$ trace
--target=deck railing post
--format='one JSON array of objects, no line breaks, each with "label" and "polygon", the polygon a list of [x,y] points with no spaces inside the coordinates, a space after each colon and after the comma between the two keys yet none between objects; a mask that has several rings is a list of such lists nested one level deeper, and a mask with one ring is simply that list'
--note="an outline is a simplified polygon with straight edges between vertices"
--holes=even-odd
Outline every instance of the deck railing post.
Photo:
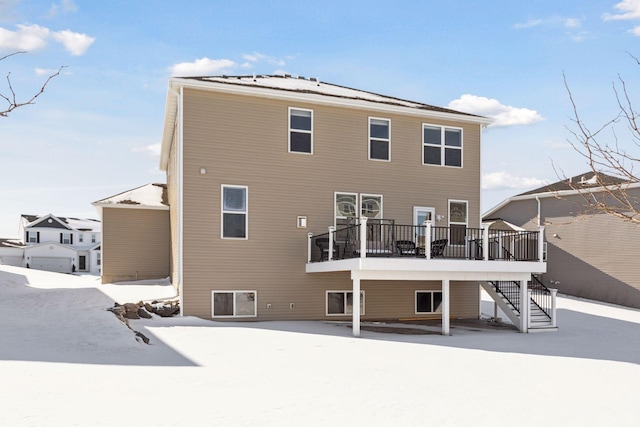
[{"label": "deck railing post", "polygon": [[538,250],[539,260],[540,262],[544,262],[544,226],[540,226],[539,228],[538,239]]},{"label": "deck railing post", "polygon": [[308,257],[307,262],[310,263],[312,258],[311,254],[312,250],[312,240],[313,234],[314,233],[310,232],[307,234],[308,238]]},{"label": "deck railing post", "polygon": [[556,327],[556,301],[557,289],[549,289],[551,293],[551,317],[552,327]]},{"label": "deck railing post", "polygon": [[483,258],[486,262],[489,258],[489,227],[484,227],[482,228],[483,236],[482,246],[483,248]]},{"label": "deck railing post", "polygon": [[359,230],[360,238],[360,255],[361,259],[366,257],[367,243],[367,217],[361,217],[360,220]]},{"label": "deck railing post", "polygon": [[424,245],[424,255],[426,259],[430,259],[431,257],[431,252],[432,230],[432,225],[431,221],[426,220],[422,223],[425,228]]},{"label": "deck railing post", "polygon": [[329,232],[328,259],[330,262],[333,258],[334,245],[335,231],[335,226],[329,226],[328,228]]}]

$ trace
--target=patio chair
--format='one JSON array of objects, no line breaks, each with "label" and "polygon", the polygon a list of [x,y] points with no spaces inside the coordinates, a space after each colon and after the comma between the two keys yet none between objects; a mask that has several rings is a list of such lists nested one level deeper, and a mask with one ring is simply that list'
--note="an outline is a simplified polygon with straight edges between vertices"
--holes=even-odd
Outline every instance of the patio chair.
[{"label": "patio chair", "polygon": [[444,251],[448,243],[448,239],[437,239],[439,240],[434,240],[431,244],[431,258],[440,257],[444,257]]},{"label": "patio chair", "polygon": [[[320,250],[320,256],[319,261],[328,260],[329,246],[329,237],[320,237],[315,239],[315,243]],[[338,258],[339,254],[339,247],[334,240],[333,245],[333,259]]]},{"label": "patio chair", "polygon": [[396,243],[396,248],[398,253],[402,256],[416,256],[416,246],[414,241],[408,240],[397,240]]}]

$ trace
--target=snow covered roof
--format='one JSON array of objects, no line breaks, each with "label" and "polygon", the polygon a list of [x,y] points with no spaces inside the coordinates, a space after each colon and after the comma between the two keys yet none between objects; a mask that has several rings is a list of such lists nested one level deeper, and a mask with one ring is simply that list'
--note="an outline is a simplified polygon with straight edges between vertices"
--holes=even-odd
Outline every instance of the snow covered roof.
[{"label": "snow covered roof", "polygon": [[57,220],[62,223],[68,228],[79,231],[92,232],[101,232],[101,222],[96,219],[77,218],[56,216],[52,214],[42,215],[21,214],[21,220],[24,227],[40,226],[37,224],[48,217],[52,220]]},{"label": "snow covered roof", "polygon": [[625,189],[640,188],[640,182],[632,181],[598,172],[589,171],[589,172],[555,182],[511,197],[504,200],[483,214],[483,218],[489,218],[496,212],[512,201],[551,197],[564,196],[579,194],[586,192],[596,192],[603,191],[607,188],[621,188]]},{"label": "snow covered roof", "polygon": [[262,88],[293,92],[328,96],[347,99],[354,99],[385,104],[396,105],[418,109],[437,111],[474,117],[481,117],[473,114],[465,113],[454,110],[388,96],[342,86],[321,81],[315,78],[305,78],[301,76],[294,77],[288,74],[283,75],[228,76],[194,77],[183,77],[175,79],[191,80],[248,87]]},{"label": "snow covered roof", "polygon": [[8,239],[0,238],[0,247],[15,248],[24,248],[25,244],[19,240],[17,239]]},{"label": "snow covered roof", "polygon": [[100,207],[133,207],[156,208],[164,209],[168,207],[166,188],[166,184],[154,183],[150,183],[118,194],[92,203],[93,206]]}]

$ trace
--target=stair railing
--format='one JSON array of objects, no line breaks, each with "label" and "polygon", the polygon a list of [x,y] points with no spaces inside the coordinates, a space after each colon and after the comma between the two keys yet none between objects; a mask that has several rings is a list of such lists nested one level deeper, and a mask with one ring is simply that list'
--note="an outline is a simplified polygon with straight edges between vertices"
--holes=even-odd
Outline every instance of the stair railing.
[{"label": "stair railing", "polygon": [[505,300],[511,304],[516,312],[519,314],[521,311],[520,284],[516,281],[491,281],[490,283],[493,285],[497,292],[505,298]]}]

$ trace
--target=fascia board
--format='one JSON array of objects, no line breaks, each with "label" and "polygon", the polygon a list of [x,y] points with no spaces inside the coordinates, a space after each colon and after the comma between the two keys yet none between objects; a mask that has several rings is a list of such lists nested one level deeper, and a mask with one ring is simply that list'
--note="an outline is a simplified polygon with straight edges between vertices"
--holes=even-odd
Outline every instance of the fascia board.
[{"label": "fascia board", "polygon": [[214,82],[186,81],[179,79],[170,79],[170,87],[177,86],[188,88],[213,91],[234,94],[286,100],[296,102],[305,102],[317,104],[378,111],[384,113],[410,115],[433,119],[433,118],[454,121],[460,121],[485,125],[491,124],[493,120],[488,118],[441,112],[396,105],[392,105],[357,99],[334,97],[325,95],[249,86],[241,86]]}]

